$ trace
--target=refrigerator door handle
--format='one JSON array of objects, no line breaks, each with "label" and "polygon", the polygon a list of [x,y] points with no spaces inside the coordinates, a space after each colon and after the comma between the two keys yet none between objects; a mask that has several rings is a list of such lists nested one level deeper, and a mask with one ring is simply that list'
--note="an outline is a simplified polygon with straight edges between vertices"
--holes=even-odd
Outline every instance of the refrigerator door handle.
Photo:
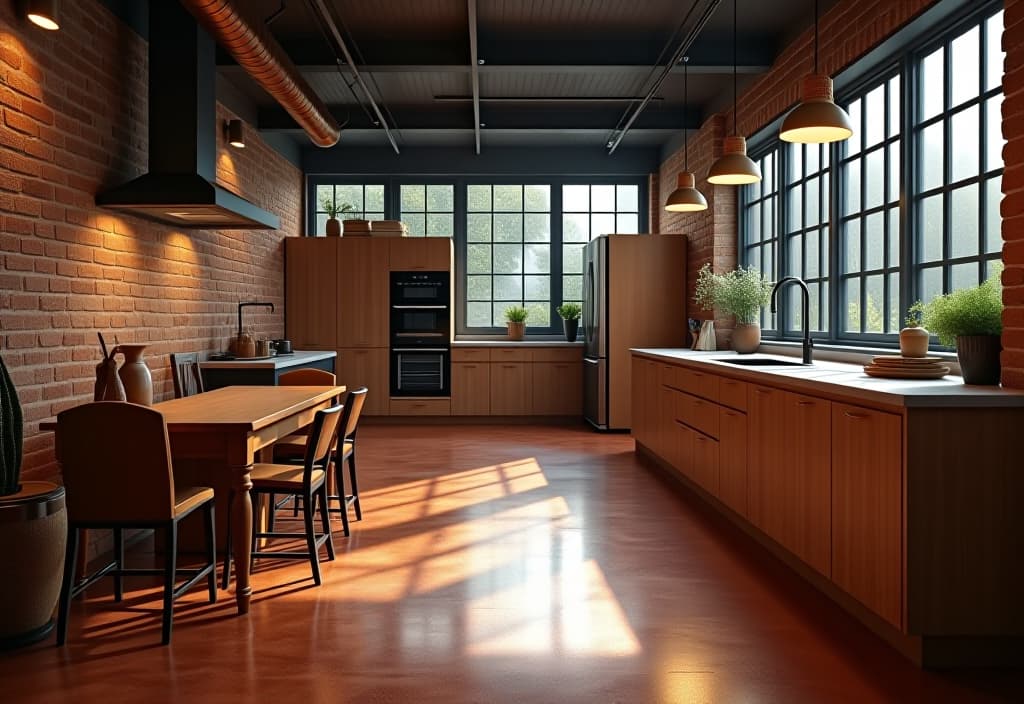
[{"label": "refrigerator door handle", "polygon": [[587,341],[592,342],[594,338],[594,331],[593,327],[594,321],[595,292],[594,271],[593,262],[589,261],[586,277],[586,290],[584,298],[587,303],[584,313],[584,329]]}]

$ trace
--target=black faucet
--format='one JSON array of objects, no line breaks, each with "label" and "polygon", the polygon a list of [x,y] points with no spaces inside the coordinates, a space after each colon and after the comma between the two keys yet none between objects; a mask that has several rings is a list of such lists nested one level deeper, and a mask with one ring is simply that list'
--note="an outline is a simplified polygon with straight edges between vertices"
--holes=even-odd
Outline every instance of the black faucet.
[{"label": "black faucet", "polygon": [[274,312],[274,304],[271,302],[240,302],[238,305],[238,337],[240,338],[242,334],[242,308],[250,306],[269,307],[271,312]]},{"label": "black faucet", "polygon": [[770,310],[774,314],[777,310],[777,293],[786,283],[794,283],[802,289],[802,314],[801,318],[803,329],[803,349],[802,364],[807,365],[812,364],[812,357],[813,343],[810,336],[809,317],[809,291],[805,282],[800,278],[793,276],[788,276],[779,280],[772,289]]}]

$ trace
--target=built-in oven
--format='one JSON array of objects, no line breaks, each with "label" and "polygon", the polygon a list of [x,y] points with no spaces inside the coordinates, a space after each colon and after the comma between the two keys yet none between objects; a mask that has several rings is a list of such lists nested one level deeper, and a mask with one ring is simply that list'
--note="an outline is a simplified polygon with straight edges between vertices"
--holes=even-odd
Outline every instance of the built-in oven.
[{"label": "built-in oven", "polygon": [[391,396],[450,396],[450,352],[451,318],[450,272],[430,272],[392,272],[390,283],[390,324],[391,358],[390,362]]}]

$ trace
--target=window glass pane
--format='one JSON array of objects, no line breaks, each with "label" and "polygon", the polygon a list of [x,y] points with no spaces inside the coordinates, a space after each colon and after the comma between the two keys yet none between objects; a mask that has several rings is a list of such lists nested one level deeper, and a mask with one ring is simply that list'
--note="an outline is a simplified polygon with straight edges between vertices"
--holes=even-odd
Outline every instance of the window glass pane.
[{"label": "window glass pane", "polygon": [[945,82],[943,61],[944,49],[940,47],[929,55],[921,62],[920,71],[920,118],[925,120],[941,113],[944,107],[943,91]]},{"label": "window glass pane", "polygon": [[950,290],[954,291],[975,286],[979,284],[979,269],[976,263],[953,265],[950,271]]},{"label": "window glass pane", "polygon": [[495,276],[493,280],[494,290],[494,300],[499,301],[513,301],[518,302],[523,300],[523,279],[519,276]]},{"label": "window glass pane", "polygon": [[367,212],[372,212],[379,215],[382,220],[385,209],[384,204],[384,188],[383,184],[369,184],[365,186],[364,209]]},{"label": "window glass pane", "polygon": [[490,301],[492,297],[492,278],[489,276],[467,276],[467,299],[471,301],[480,301],[478,300]]},{"label": "window glass pane", "polygon": [[810,174],[818,172],[820,169],[820,147],[814,144],[810,144],[805,146],[805,166],[804,170],[805,174]]},{"label": "window glass pane", "polygon": [[426,234],[430,236],[452,237],[454,230],[454,215],[451,213],[428,213],[427,220]]},{"label": "window glass pane", "polygon": [[1001,177],[996,177],[986,182],[985,190],[986,194],[986,253],[996,253],[1001,251],[1002,247],[1001,222],[1000,206],[1002,198],[1001,185]]},{"label": "window glass pane", "polygon": [[318,213],[316,216],[315,234],[320,235],[324,235],[326,232],[326,227],[327,215],[323,213]]},{"label": "window glass pane", "polygon": [[617,210],[620,212],[639,212],[639,188],[634,185],[619,185],[616,187],[617,199]]},{"label": "window glass pane", "polygon": [[791,184],[801,179],[804,173],[802,163],[802,159],[804,147],[800,144],[790,144],[786,147],[789,165],[787,172],[787,184]]},{"label": "window glass pane", "polygon": [[860,289],[860,281],[857,277],[845,280],[843,288],[844,314],[843,329],[847,332],[852,332],[857,333],[861,332],[861,312]]},{"label": "window glass pane", "polygon": [[821,271],[819,267],[819,244],[820,236],[819,231],[809,231],[804,239],[804,247],[805,253],[804,265],[805,267],[804,272],[807,278],[814,278],[820,275]]},{"label": "window glass pane", "polygon": [[862,114],[862,101],[858,99],[848,103],[847,110],[853,126],[853,135],[845,141],[846,154],[850,156],[858,154],[861,150],[863,125]]},{"label": "window glass pane", "polygon": [[919,133],[918,145],[919,163],[919,189],[923,191],[938,187],[944,183],[944,124],[940,121],[926,128]]},{"label": "window glass pane", "polygon": [[615,232],[622,234],[635,234],[639,233],[639,227],[638,216],[635,214],[619,214],[616,218],[616,223]]},{"label": "window glass pane", "polygon": [[532,212],[546,212],[550,211],[550,186],[546,185],[527,185],[525,188],[525,210]]},{"label": "window glass pane", "polygon": [[900,216],[898,208],[891,208],[887,210],[888,216],[888,253],[889,251],[888,264],[889,267],[895,267],[899,265],[901,260]]},{"label": "window glass pane", "polygon": [[476,273],[490,273],[492,269],[492,254],[490,245],[471,244],[467,246],[467,272],[471,274]]},{"label": "window glass pane", "polygon": [[1006,140],[1002,137],[1002,121],[1001,108],[1004,94],[1000,93],[985,102],[986,116],[985,135],[986,149],[984,169],[987,171],[1003,167],[1002,152]]},{"label": "window glass pane", "polygon": [[526,273],[550,273],[550,245],[529,244],[525,246],[524,250],[525,258],[525,269]]},{"label": "window glass pane", "polygon": [[951,60],[950,64],[952,68],[951,93],[951,108],[977,96],[979,92],[980,62],[980,27],[976,26],[953,40],[951,47]]},{"label": "window glass pane", "polygon": [[496,213],[493,217],[493,226],[494,240],[497,242],[521,242],[523,239],[523,215],[519,213],[514,214]]},{"label": "window glass pane", "polygon": [[[819,179],[816,177],[808,179],[805,183],[805,226],[810,227],[820,224],[820,204],[818,188]],[[814,152],[814,149],[809,150]]]},{"label": "window glass pane", "polygon": [[920,299],[926,302],[943,293],[942,270],[936,266],[931,268],[923,269],[920,274]]},{"label": "window glass pane", "polygon": [[480,214],[472,213],[467,215],[467,238],[470,242],[491,241],[491,226],[492,222],[490,213]]},{"label": "window glass pane", "polygon": [[888,124],[887,137],[893,137],[901,132],[901,103],[900,82],[900,76],[897,75],[889,80],[888,85],[889,97],[887,118]]},{"label": "window glass pane", "polygon": [[1004,70],[1004,54],[1001,47],[1001,42],[1003,30],[1003,11],[1001,10],[986,21],[986,81],[985,85],[986,91],[1000,86]]},{"label": "window glass pane", "polygon": [[944,220],[942,206],[943,200],[941,195],[936,195],[922,200],[920,204],[920,228],[921,232],[920,251],[919,261],[929,262],[941,260],[943,256],[943,226]]},{"label": "window glass pane", "polygon": [[876,208],[883,204],[885,179],[884,164],[885,151],[880,149],[872,152],[865,158],[864,191],[864,209]]},{"label": "window glass pane", "polygon": [[860,160],[855,160],[848,163],[845,169],[843,184],[845,189],[844,208],[844,213],[852,213],[859,212],[861,208],[860,201],[860,185],[861,181],[860,166]]},{"label": "window glass pane", "polygon": [[563,301],[582,301],[582,276],[565,275],[563,278]]},{"label": "window glass pane", "polygon": [[775,176],[774,163],[774,152],[770,152],[762,159],[759,165],[762,175],[763,192],[766,194],[772,193],[775,189],[774,176]]},{"label": "window glass pane", "polygon": [[469,185],[467,189],[467,210],[479,212],[491,210],[491,191],[490,186],[482,185]]},{"label": "window glass pane", "polygon": [[899,144],[895,143],[888,147],[887,158],[889,165],[887,202],[899,201],[901,185],[901,166]]},{"label": "window glass pane", "polygon": [[575,274],[582,274],[583,270],[583,246],[575,244],[563,244],[563,260],[562,264],[563,272]]},{"label": "window glass pane", "polygon": [[861,251],[860,228],[860,221],[856,219],[844,223],[843,228],[843,272],[856,272],[861,270]]},{"label": "window glass pane", "polygon": [[408,226],[410,236],[425,236],[425,215],[421,213],[408,213],[403,215],[402,219]]},{"label": "window glass pane", "polygon": [[589,216],[585,214],[567,214],[563,216],[563,241],[570,242],[586,242],[590,239]]},{"label": "window glass pane", "polygon": [[974,256],[979,253],[978,224],[978,184],[972,184],[951,191],[951,257],[956,258],[967,256]]},{"label": "window glass pane", "polygon": [[958,113],[952,117],[951,128],[954,136],[951,142],[951,178],[953,182],[976,176],[979,172],[979,142],[976,136],[979,129],[979,107],[974,105]]},{"label": "window glass pane", "polygon": [[363,185],[340,184],[336,186],[336,200],[337,204],[348,204],[353,206],[354,210],[360,212],[364,210]]},{"label": "window glass pane", "polygon": [[550,227],[550,213],[527,213],[524,217],[525,240],[529,242],[549,242],[551,238]]},{"label": "window glass pane", "polygon": [[885,135],[885,87],[884,83],[868,93],[865,102],[865,137],[864,144],[865,148],[873,146],[881,142]]},{"label": "window glass pane", "polygon": [[330,201],[333,197],[334,189],[334,185],[318,185],[316,188],[316,210],[323,210],[322,203],[326,200]]},{"label": "window glass pane", "polygon": [[522,245],[518,244],[513,245],[503,244],[496,244],[494,247],[494,271],[497,273],[522,273],[523,269],[523,252]]},{"label": "window glass pane", "polygon": [[884,292],[884,282],[882,276],[868,276],[865,281],[865,299],[864,332],[873,333],[880,333],[884,332],[885,319],[884,314],[885,299]]},{"label": "window glass pane", "polygon": [[522,211],[523,207],[523,187],[519,185],[496,185],[493,187],[494,209],[496,212],[500,211],[504,212],[511,211]]},{"label": "window glass pane", "polygon": [[595,214],[591,216],[591,230],[592,236],[604,234],[611,234],[615,233],[615,218],[614,214]]},{"label": "window glass pane", "polygon": [[802,243],[802,236],[795,236],[787,238],[787,262],[786,269],[783,273],[787,275],[803,276],[802,264],[803,260]]},{"label": "window glass pane", "polygon": [[797,184],[788,190],[789,203],[788,201],[786,232],[794,232],[803,228],[804,224],[803,218],[802,195],[803,191],[802,184]]},{"label": "window glass pane", "polygon": [[904,317],[900,308],[900,301],[899,274],[892,274],[888,277],[889,311],[889,317],[886,332],[893,333],[898,333],[903,326]]},{"label": "window glass pane", "polygon": [[590,208],[589,196],[590,198],[589,186],[583,185],[567,185],[563,187],[563,211],[568,212],[589,212]]},{"label": "window glass pane", "polygon": [[866,217],[864,221],[865,251],[865,270],[875,270],[883,268],[885,255],[884,236],[884,213],[876,212]]},{"label": "window glass pane", "polygon": [[527,302],[526,306],[529,311],[529,325],[533,327],[547,327],[551,325],[550,304],[548,300],[533,302]]},{"label": "window glass pane", "polygon": [[468,327],[491,327],[491,304],[488,299],[488,302],[467,302],[467,319],[466,323]]},{"label": "window glass pane", "polygon": [[402,185],[400,188],[400,194],[401,208],[403,211],[416,212],[424,212],[426,209],[426,187],[422,185]]},{"label": "window glass pane", "polygon": [[615,187],[611,185],[595,185],[591,187],[591,212],[616,212],[615,199]]},{"label": "window glass pane", "polygon": [[450,212],[454,210],[454,185],[429,185],[426,187],[427,195],[427,209],[434,212]]},{"label": "window glass pane", "polygon": [[525,296],[526,300],[539,301],[547,301],[550,297],[550,276],[525,276]]}]

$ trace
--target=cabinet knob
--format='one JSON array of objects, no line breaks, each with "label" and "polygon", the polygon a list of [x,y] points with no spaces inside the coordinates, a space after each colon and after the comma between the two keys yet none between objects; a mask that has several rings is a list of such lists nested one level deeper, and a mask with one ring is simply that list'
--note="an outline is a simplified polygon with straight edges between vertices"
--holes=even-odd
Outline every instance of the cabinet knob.
[{"label": "cabinet knob", "polygon": [[866,414],[857,413],[849,411],[844,411],[845,416],[851,419],[858,420],[862,420],[868,417]]}]

